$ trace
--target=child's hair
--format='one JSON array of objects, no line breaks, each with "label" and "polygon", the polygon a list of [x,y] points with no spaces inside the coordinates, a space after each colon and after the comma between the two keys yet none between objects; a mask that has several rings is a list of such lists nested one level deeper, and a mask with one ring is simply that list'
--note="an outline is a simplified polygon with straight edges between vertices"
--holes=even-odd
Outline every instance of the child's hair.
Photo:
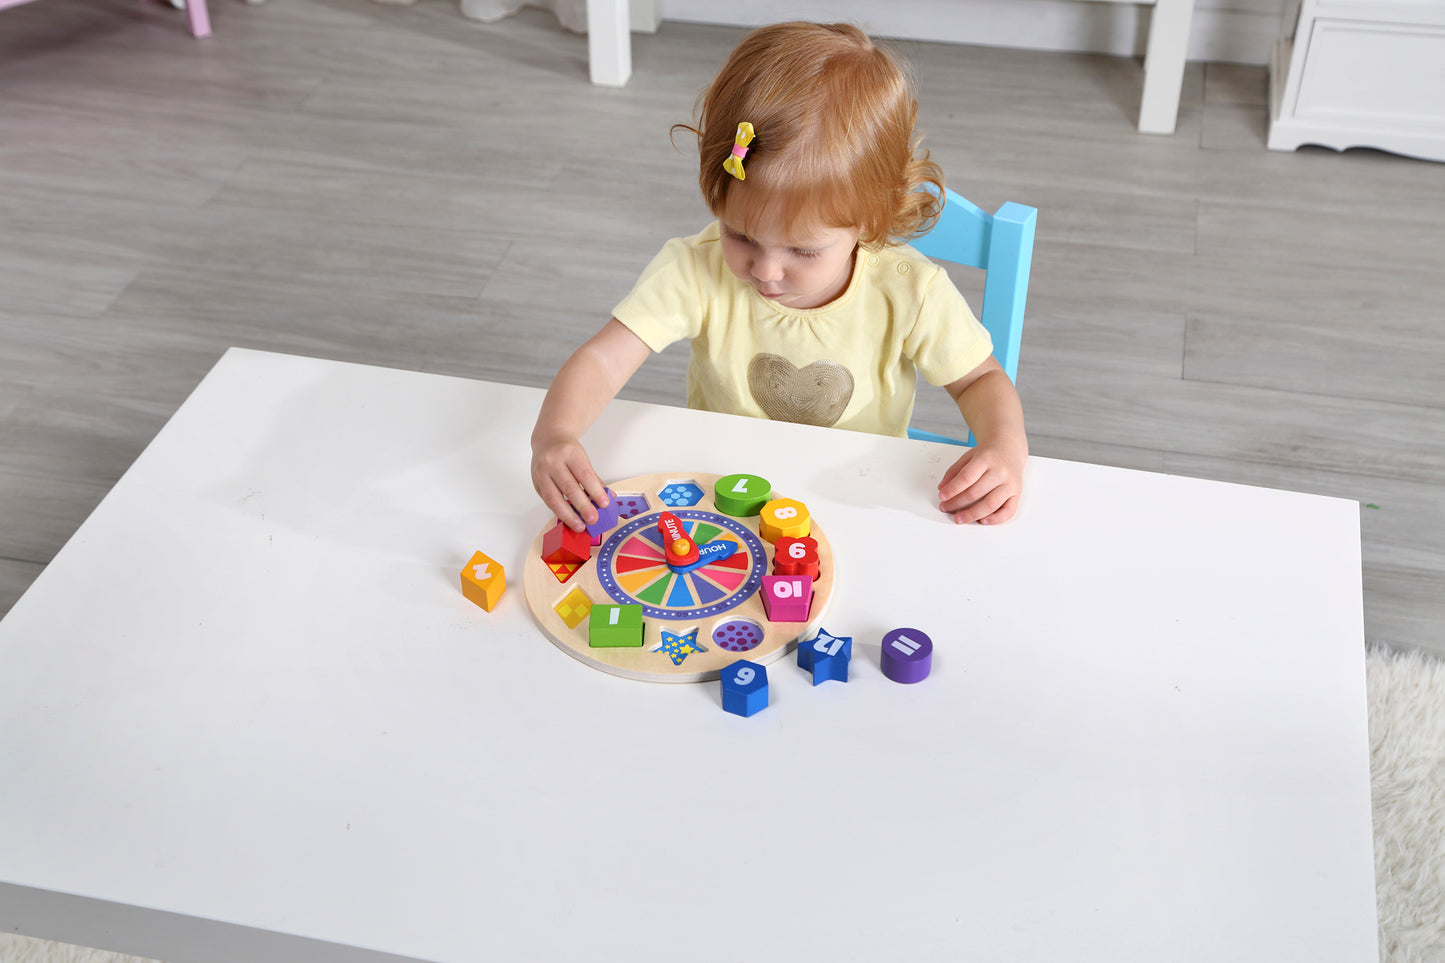
[{"label": "child's hair", "polygon": [[744,38],[697,103],[696,128],[678,125],[699,135],[701,193],[712,212],[721,218],[734,176],[724,170],[740,122],[752,123],[755,133],[744,162],[748,192],[757,199],[755,210],[777,207],[789,228],[805,217],[814,226],[859,228],[861,244],[877,247],[926,233],[941,212],[942,173],[913,133],[918,106],[911,83],[893,56],[854,25],[793,22],[761,27]]}]

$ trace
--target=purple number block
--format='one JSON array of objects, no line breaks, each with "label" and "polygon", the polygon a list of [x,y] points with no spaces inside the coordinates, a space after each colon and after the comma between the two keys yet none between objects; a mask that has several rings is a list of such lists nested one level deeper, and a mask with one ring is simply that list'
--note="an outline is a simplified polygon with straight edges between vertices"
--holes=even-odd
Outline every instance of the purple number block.
[{"label": "purple number block", "polygon": [[933,644],[929,636],[919,630],[911,628],[898,628],[885,634],[882,641],[881,670],[886,677],[898,683],[911,684],[920,682],[930,674]]},{"label": "purple number block", "polygon": [[762,581],[762,600],[767,620],[775,622],[807,622],[813,594],[812,578],[808,576],[763,576]]},{"label": "purple number block", "polygon": [[606,494],[608,502],[607,506],[598,508],[598,521],[586,527],[586,532],[590,536],[592,545],[600,545],[604,535],[618,524],[619,518],[619,508],[616,495],[607,487]]}]

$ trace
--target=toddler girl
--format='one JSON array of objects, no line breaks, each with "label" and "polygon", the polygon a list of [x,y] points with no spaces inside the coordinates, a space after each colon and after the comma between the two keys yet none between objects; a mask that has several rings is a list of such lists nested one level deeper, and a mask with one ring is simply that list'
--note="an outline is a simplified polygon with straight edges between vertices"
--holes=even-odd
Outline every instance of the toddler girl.
[{"label": "toddler girl", "polygon": [[940,508],[960,522],[1004,522],[1016,512],[1027,450],[1021,405],[1013,385],[992,355],[990,339],[944,271],[902,242],[929,229],[941,207],[942,174],[915,139],[916,100],[897,62],[854,26],[789,23],[759,28],[741,42],[700,100],[697,121],[701,193],[717,220],[695,236],[668,241],[605,326],[570,357],[552,382],[532,435],[532,477],[538,493],[557,517],[576,530],[593,521],[606,495],[578,439],[650,354],[683,337],[691,340],[687,404],[700,409],[906,436],[918,374],[949,391],[978,442],[946,471],[939,486]]}]

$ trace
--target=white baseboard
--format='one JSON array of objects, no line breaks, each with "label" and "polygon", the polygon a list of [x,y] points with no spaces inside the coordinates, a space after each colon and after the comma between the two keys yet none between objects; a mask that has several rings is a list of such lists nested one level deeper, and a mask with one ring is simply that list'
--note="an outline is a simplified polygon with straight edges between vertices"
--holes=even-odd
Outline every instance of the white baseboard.
[{"label": "white baseboard", "polygon": [[[1150,8],[1125,3],[1078,0],[894,0],[882,5],[873,0],[736,0],[722,5],[712,0],[659,0],[662,19],[747,27],[790,19],[855,22],[875,36],[1019,48],[1102,53],[1125,56],[1143,56]],[[1282,0],[1198,0],[1194,13],[1187,59],[1265,65],[1279,33]],[[1225,2],[1229,7],[1210,6]]]}]

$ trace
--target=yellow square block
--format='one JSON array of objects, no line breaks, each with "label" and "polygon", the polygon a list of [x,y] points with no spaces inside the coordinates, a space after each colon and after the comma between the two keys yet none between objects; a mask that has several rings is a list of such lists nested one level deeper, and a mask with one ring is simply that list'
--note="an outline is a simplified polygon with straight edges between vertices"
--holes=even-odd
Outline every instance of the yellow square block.
[{"label": "yellow square block", "polygon": [[569,628],[574,629],[589,617],[592,604],[589,598],[579,589],[574,588],[564,599],[555,606],[554,610]]},{"label": "yellow square block", "polygon": [[490,612],[506,590],[505,567],[478,550],[460,573],[463,596]]}]

